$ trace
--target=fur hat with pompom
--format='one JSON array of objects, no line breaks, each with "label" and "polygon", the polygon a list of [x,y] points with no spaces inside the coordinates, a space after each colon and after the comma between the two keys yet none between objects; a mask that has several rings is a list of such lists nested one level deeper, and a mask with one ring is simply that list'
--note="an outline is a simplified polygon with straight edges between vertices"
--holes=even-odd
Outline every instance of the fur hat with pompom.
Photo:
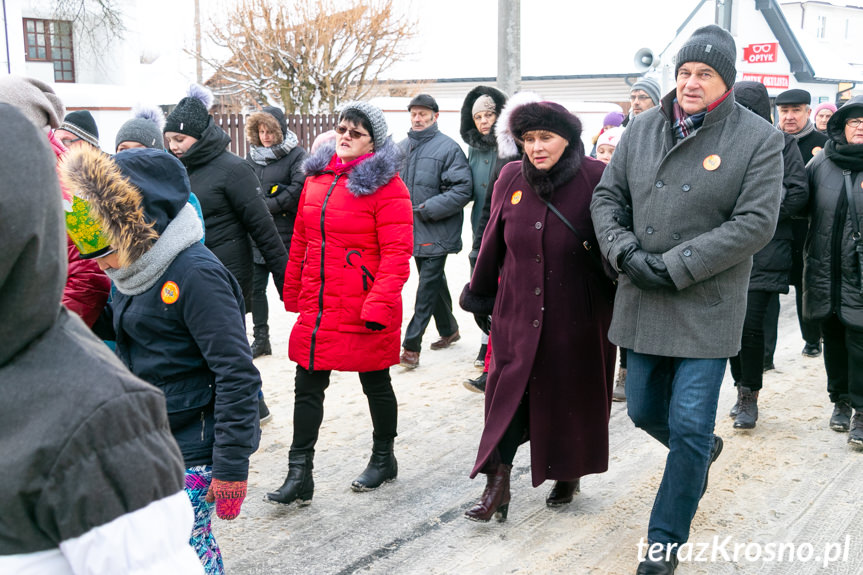
[{"label": "fur hat with pompom", "polygon": [[209,109],[212,105],[214,100],[213,93],[205,87],[198,84],[192,84],[187,92],[188,96],[181,99],[173,111],[168,115],[163,132],[176,132],[200,139],[209,122]]}]

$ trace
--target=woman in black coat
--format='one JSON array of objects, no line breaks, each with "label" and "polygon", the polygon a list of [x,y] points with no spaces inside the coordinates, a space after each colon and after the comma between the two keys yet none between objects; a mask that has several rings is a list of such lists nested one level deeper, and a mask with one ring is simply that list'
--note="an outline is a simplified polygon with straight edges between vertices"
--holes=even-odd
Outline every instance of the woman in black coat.
[{"label": "woman in black coat", "polygon": [[[245,130],[250,147],[246,160],[254,171],[261,185],[267,207],[271,214],[283,244],[289,253],[299,199],[305,179],[302,165],[307,155],[304,149],[298,145],[297,136],[287,128],[284,113],[278,108],[268,106],[248,117]],[[271,354],[268,324],[268,306],[266,291],[270,271],[259,249],[253,245],[254,264],[253,269],[252,313],[254,340],[251,347],[253,357]]]},{"label": "woman in black coat", "polygon": [[177,157],[187,169],[192,191],[199,199],[203,213],[206,231],[205,244],[235,277],[240,285],[245,301],[245,308],[249,309],[252,290],[252,240],[259,247],[280,293],[284,282],[284,272],[287,262],[287,253],[263,199],[257,177],[247,162],[229,151],[230,137],[216,124],[208,112],[213,96],[207,89],[193,84],[188,96],[182,99],[167,118],[164,131],[170,153]]},{"label": "woman in black coat", "polygon": [[[795,138],[785,133],[784,157],[783,196],[776,230],[771,241],[754,256],[747,297],[747,307],[742,336],[741,349],[737,356],[730,358],[731,371],[738,394],[738,399],[730,414],[734,419],[734,429],[751,429],[755,427],[758,416],[757,398],[762,387],[765,347],[765,316],[770,300],[778,299],[779,293],[789,293],[790,272],[792,267],[792,218],[805,209],[808,199],[808,190],[805,167]],[[767,121],[771,122],[769,96],[764,85],[758,82],[742,81],[734,84],[734,95],[737,102]]]},{"label": "woman in black coat", "polygon": [[863,255],[859,229],[863,219],[863,96],[857,96],[841,107],[827,122],[828,140],[822,152],[816,155],[806,167],[811,192],[810,209],[810,230],[806,241],[803,286],[804,319],[819,322],[824,343],[824,357],[829,397],[835,406],[829,424],[834,431],[849,432],[848,443],[858,449],[863,449],[863,290]]}]

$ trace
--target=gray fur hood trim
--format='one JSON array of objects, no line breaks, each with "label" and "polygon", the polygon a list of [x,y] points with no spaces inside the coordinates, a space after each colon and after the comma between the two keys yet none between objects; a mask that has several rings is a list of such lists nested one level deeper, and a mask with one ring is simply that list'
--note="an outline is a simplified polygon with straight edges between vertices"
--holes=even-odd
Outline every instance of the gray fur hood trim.
[{"label": "gray fur hood trim", "polygon": [[538,94],[531,92],[519,92],[511,97],[503,108],[496,123],[496,134],[498,145],[498,156],[501,158],[507,158],[522,155],[515,137],[510,130],[510,119],[514,110],[526,104],[543,101]]},{"label": "gray fur hood trim", "polygon": [[[403,160],[402,153],[398,147],[393,143],[392,138],[388,137],[384,145],[369,158],[354,167],[348,175],[347,187],[352,194],[357,197],[371,194],[397,176]],[[303,170],[307,177],[326,173],[335,152],[335,144],[328,144],[323,146],[305,160],[303,164]]]}]

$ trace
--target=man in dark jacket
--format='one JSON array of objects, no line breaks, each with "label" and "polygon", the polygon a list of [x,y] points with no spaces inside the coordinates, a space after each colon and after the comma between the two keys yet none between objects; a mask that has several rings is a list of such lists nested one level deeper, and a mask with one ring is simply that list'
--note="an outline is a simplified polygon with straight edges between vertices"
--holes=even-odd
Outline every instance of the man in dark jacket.
[{"label": "man in dark jacket", "polygon": [[[659,107],[646,111],[629,125],[593,195],[591,210],[599,248],[620,273],[609,340],[627,350],[627,403],[630,419],[669,449],[663,478],[650,516],[647,557],[639,564],[636,574],[665,575],[675,572],[678,547],[688,540],[692,518],[706,489],[709,466],[721,454],[722,440],[713,433],[719,393],[728,358],[739,352],[752,256],[769,242],[777,225],[781,196],[783,138],[777,130],[736,103],[731,88],[735,80],[737,51],[733,37],[720,26],[710,25],[697,29],[676,54],[676,89],[664,97]],[[631,228],[619,220],[631,208]]]},{"label": "man in dark jacket", "polygon": [[[302,166],[307,155],[304,149],[298,145],[298,138],[287,126],[284,114],[279,108],[267,106],[259,112],[251,114],[246,121],[246,139],[251,144],[246,159],[253,169],[261,184],[265,200],[285,248],[289,252],[299,200],[305,179]],[[266,293],[270,271],[259,249],[253,245],[254,262],[252,304],[251,309],[254,325],[253,330],[254,340],[251,347],[253,358],[272,353],[269,337],[268,314],[268,305]]]},{"label": "man in dark jacket", "polygon": [[[776,98],[775,103],[778,109],[778,117],[777,124],[780,130],[794,137],[799,147],[805,166],[824,146],[828,138],[816,130],[810,119],[811,94],[803,89],[792,89],[781,93]],[[803,268],[803,249],[809,227],[808,215],[803,213],[792,219],[793,246],[791,278],[791,283],[795,286],[796,306],[799,325],[805,344],[801,354],[808,357],[818,357],[821,353],[821,334],[818,324],[806,320],[803,314],[802,286]],[[765,348],[764,369],[773,369],[773,357],[777,342],[777,327],[780,308],[778,299],[769,303],[765,321]]]},{"label": "man in dark jacket", "polygon": [[457,322],[452,312],[452,302],[444,271],[447,254],[460,252],[462,245],[463,209],[472,198],[472,183],[470,167],[463,152],[456,142],[439,131],[437,121],[439,114],[438,104],[430,95],[420,94],[411,100],[408,109],[411,115],[412,128],[407,138],[399,144],[405,156],[405,164],[400,175],[410,191],[414,214],[414,255],[419,275],[414,314],[406,328],[401,359],[401,366],[411,369],[418,367],[423,335],[433,315],[440,339],[431,344],[431,349],[443,349],[460,339]]},{"label": "man in dark jacket", "polygon": [[0,144],[0,274],[0,384],[4,400],[0,404],[0,451],[4,459],[0,471],[0,573],[203,573],[189,540],[193,522],[192,508],[183,490],[183,459],[170,432],[163,393],[132,375],[79,318],[60,304],[66,275],[64,215],[53,153],[45,137],[23,114],[8,104],[0,104],[0,122],[6,136]]},{"label": "man in dark jacket", "polygon": [[[747,306],[740,353],[730,359],[731,372],[737,389],[738,399],[730,414],[734,419],[734,429],[751,429],[755,427],[758,416],[758,396],[762,387],[763,375],[765,316],[769,303],[778,303],[780,293],[789,293],[789,275],[792,265],[792,218],[805,210],[808,199],[808,187],[805,168],[796,140],[789,134],[783,132],[785,144],[783,155],[784,174],[782,184],[782,200],[776,231],[769,244],[754,255],[747,297]],[[766,87],[760,82],[741,81],[734,84],[734,93],[736,101],[771,124],[770,103]],[[777,326],[773,322],[772,327],[774,334]]]}]

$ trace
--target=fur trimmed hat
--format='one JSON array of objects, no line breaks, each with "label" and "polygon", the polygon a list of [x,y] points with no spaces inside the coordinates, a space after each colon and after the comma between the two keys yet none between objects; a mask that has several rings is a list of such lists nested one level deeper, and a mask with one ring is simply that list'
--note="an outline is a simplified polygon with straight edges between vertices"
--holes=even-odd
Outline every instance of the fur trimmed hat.
[{"label": "fur trimmed hat", "polygon": [[75,135],[95,147],[99,148],[99,134],[97,125],[90,111],[86,110],[77,110],[67,114],[58,129],[67,131]]},{"label": "fur trimmed hat", "polygon": [[277,135],[273,145],[280,145],[284,140],[284,132],[278,118],[266,108],[261,111],[255,112],[249,115],[246,121],[245,130],[246,139],[251,144],[255,146],[262,146],[259,134],[259,130],[261,126],[265,126],[268,131]]},{"label": "fur trimmed hat", "polygon": [[45,131],[49,128],[57,129],[60,125],[65,114],[65,107],[51,86],[40,80],[34,78],[9,75],[0,78],[0,102],[4,102],[16,107],[20,111],[39,129]]},{"label": "fur trimmed hat", "polygon": [[[498,120],[507,101],[507,96],[495,87],[479,85],[469,91],[462,105],[460,115],[460,134],[463,140],[470,146],[483,150],[496,147],[495,133],[498,125],[497,120],[491,132],[485,136],[480,133],[473,118],[474,112],[478,102],[482,102],[481,106],[493,112],[498,115]],[[491,102],[492,108],[488,107]]]},{"label": "fur trimmed hat", "polygon": [[165,118],[163,113],[158,107],[141,107],[135,109],[133,118],[123,124],[116,135],[115,144],[115,151],[122,142],[136,142],[147,148],[164,149],[164,140],[162,130],[165,124]]},{"label": "fur trimmed hat", "polygon": [[209,122],[209,110],[214,100],[213,93],[208,89],[198,84],[192,84],[187,92],[187,96],[181,99],[173,111],[168,115],[163,132],[176,132],[200,139]]},{"label": "fur trimmed hat", "polygon": [[496,123],[496,134],[498,146],[498,157],[503,158],[511,157],[522,154],[518,141],[520,134],[516,137],[512,131],[510,119],[514,111],[518,108],[526,104],[539,102],[543,99],[537,94],[532,92],[518,92],[509,98],[505,106],[503,107]]},{"label": "fur trimmed hat", "polygon": [[526,104],[514,110],[510,118],[510,130],[517,139],[521,140],[524,133],[535,130],[545,130],[559,135],[570,142],[575,143],[580,139],[582,128],[580,120],[560,104],[549,101],[540,101]]},{"label": "fur trimmed hat", "polygon": [[[84,259],[99,257],[109,254],[112,250],[117,252],[120,265],[124,267],[134,262],[147,252],[158,237],[153,223],[146,220],[140,192],[121,172],[119,167],[111,158],[95,148],[77,147],[65,154],[59,164],[60,179],[73,195],[71,205],[65,201],[67,231]],[[172,156],[159,152],[167,157]]]},{"label": "fur trimmed hat", "polygon": [[676,78],[680,67],[686,62],[698,62],[706,64],[713,68],[721,77],[727,89],[731,89],[736,80],[736,69],[737,51],[734,39],[728,31],[714,24],[696,29],[680,49],[675,58],[675,76]]}]

